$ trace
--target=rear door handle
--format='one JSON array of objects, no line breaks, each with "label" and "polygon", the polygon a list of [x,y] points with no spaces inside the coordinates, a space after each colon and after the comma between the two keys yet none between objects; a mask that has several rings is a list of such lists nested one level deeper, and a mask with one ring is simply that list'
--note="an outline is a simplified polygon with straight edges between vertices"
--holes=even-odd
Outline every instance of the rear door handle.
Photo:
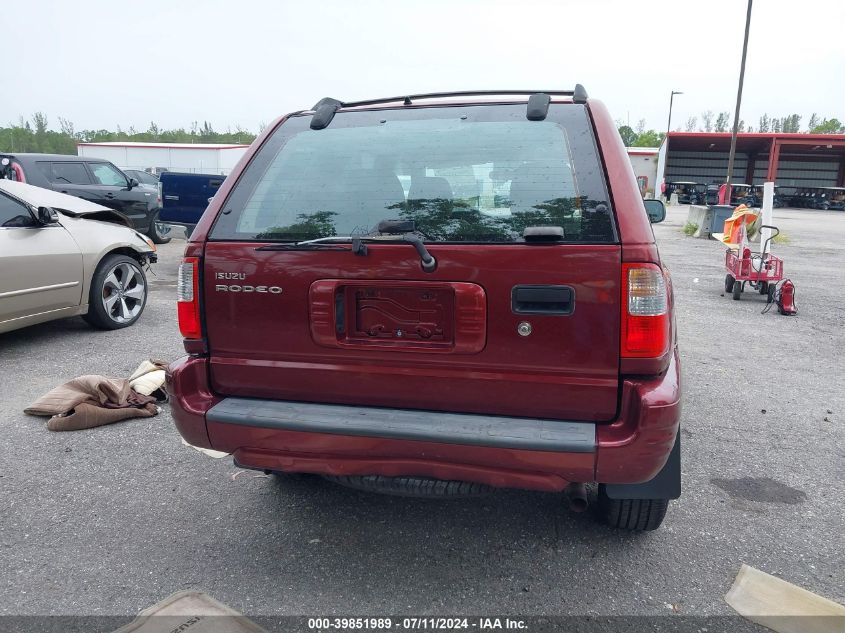
[{"label": "rear door handle", "polygon": [[115,197],[113,193],[106,193],[105,196],[106,198],[113,199]]},{"label": "rear door handle", "polygon": [[556,315],[567,315],[572,314],[574,307],[575,293],[572,287],[561,285],[520,285],[512,287],[511,300],[512,313],[521,314]]}]

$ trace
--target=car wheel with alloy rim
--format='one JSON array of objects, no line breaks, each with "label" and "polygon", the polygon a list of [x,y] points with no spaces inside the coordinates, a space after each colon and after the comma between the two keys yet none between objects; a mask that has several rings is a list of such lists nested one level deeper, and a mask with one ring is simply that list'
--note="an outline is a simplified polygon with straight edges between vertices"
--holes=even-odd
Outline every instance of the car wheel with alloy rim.
[{"label": "car wheel with alloy rim", "polygon": [[137,260],[125,255],[108,255],[100,264],[92,279],[89,297],[89,309],[84,318],[92,325],[102,329],[117,329],[129,326],[136,322],[143,312],[148,294],[148,286],[144,272]]}]

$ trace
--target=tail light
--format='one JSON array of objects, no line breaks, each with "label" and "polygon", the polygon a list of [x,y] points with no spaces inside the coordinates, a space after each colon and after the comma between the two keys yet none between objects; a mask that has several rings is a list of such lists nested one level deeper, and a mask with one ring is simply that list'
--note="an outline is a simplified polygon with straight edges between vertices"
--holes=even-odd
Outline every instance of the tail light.
[{"label": "tail light", "polygon": [[181,334],[187,339],[202,339],[202,332],[199,305],[199,257],[186,257],[178,269],[177,288],[177,299],[178,321]]},{"label": "tail light", "polygon": [[620,353],[623,358],[655,358],[663,356],[670,348],[670,316],[668,312],[668,298],[666,282],[663,271],[656,264],[642,264],[623,264],[623,273],[622,286],[623,292],[621,330],[621,346]]}]

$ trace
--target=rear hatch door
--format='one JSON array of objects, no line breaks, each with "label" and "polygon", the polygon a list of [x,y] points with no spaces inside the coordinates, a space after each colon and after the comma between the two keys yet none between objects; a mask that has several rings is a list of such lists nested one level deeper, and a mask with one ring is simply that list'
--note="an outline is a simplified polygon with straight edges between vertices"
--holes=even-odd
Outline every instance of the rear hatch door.
[{"label": "rear hatch door", "polygon": [[[526,121],[524,105],[468,106],[425,109],[339,112],[326,130],[310,130],[308,115],[290,118],[265,143],[233,190],[212,230],[204,254],[204,301],[213,388],[222,395],[592,421],[612,420],[617,409],[618,389],[621,250],[587,114],[583,105],[553,104],[546,121]],[[385,219],[409,221],[437,265],[432,273],[423,269],[421,255],[403,234],[378,233],[378,224]],[[540,242],[525,241],[525,230],[541,234]],[[352,244],[345,236],[363,236],[362,244]]]}]

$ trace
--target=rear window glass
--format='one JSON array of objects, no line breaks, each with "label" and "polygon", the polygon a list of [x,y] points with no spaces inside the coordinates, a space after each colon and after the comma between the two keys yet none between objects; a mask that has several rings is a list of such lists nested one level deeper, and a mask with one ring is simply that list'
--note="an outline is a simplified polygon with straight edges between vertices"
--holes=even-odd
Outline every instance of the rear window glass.
[{"label": "rear window glass", "polygon": [[292,117],[266,142],[236,186],[212,232],[211,239],[294,241],[334,236],[376,234],[378,222],[388,219],[414,220],[416,231],[431,242],[509,243],[521,241],[524,228],[535,226],[561,226],[566,242],[615,242],[612,216],[590,126],[583,106],[553,105],[545,121],[526,121],[524,104],[338,113],[327,129],[310,130],[310,116]]},{"label": "rear window glass", "polygon": [[90,179],[87,171],[84,165],[80,162],[73,162],[63,163],[56,162],[52,163],[39,163],[39,166],[51,182],[61,184],[90,184]]}]

